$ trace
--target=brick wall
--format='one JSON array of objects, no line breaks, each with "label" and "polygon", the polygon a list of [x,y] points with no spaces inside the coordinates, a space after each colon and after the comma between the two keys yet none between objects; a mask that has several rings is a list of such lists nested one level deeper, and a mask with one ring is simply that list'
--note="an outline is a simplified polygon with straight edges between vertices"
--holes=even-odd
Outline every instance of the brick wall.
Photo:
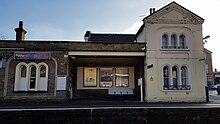
[{"label": "brick wall", "polygon": [[[11,60],[11,61],[8,67],[9,69],[8,77],[7,82],[7,92],[6,96],[11,97],[26,96],[33,97],[31,96],[46,97],[51,97],[66,98],[67,91],[59,91],[55,92],[55,72],[56,70],[55,65],[57,62],[57,75],[68,76],[69,74],[68,69],[67,71],[68,62],[68,58],[65,58],[64,55],[68,55],[68,51],[107,51],[141,51],[141,48],[145,46],[145,44],[137,43],[104,43],[78,42],[56,41],[27,41],[17,42],[13,40],[9,40],[5,41],[6,40],[1,40],[0,43],[0,55],[4,55],[7,59],[13,57],[13,53],[16,51],[31,52],[51,52],[52,60],[40,61],[26,61]],[[15,69],[16,65],[20,62],[27,62],[25,63],[36,62],[34,63],[44,62],[48,64],[49,68],[49,69],[48,92],[44,93],[32,92],[33,93],[27,92],[14,92],[15,73]],[[3,91],[5,75],[5,69],[0,69],[0,97],[3,96]],[[67,83],[67,85],[66,89],[68,90],[70,84]],[[67,79],[67,81],[69,80],[71,79]]]},{"label": "brick wall", "polygon": [[63,51],[86,50],[94,50],[113,51],[141,51],[141,48],[145,46],[145,44],[143,43],[104,43],[86,42],[74,42],[56,41],[28,41],[20,42],[12,41],[6,40],[8,41],[0,41],[0,44],[1,48],[10,48],[8,47],[15,48],[24,48],[24,50],[29,51],[29,50],[32,51],[36,50],[39,51]]},{"label": "brick wall", "polygon": [[29,97],[34,96],[54,96],[55,84],[55,64],[52,60],[44,61],[42,62],[44,62],[49,66],[49,70],[48,85],[48,92],[44,93],[36,92],[14,92],[15,73],[16,65],[21,62],[24,62],[28,64],[28,63],[32,62],[39,63],[43,61],[27,61],[23,60],[23,61],[12,60],[9,65],[8,81],[7,84],[7,95],[5,96],[31,96]]},{"label": "brick wall", "polygon": [[[60,91],[59,94],[55,95],[56,90],[55,87],[55,72],[57,71],[57,76],[58,75],[67,75],[66,60],[64,57],[64,53],[61,51],[51,51],[51,54],[53,59],[49,60],[41,60],[43,61],[35,60],[11,60],[8,67],[9,67],[8,79],[7,86],[7,95],[5,96],[12,97],[33,97],[55,97],[66,98],[66,91]],[[48,91],[46,92],[14,92],[15,73],[16,65],[21,62],[24,62],[28,64],[28,63],[33,62],[38,63],[43,62],[47,64],[49,68],[48,75],[49,75],[48,80]],[[57,66],[57,70],[56,69],[55,64],[56,66],[55,61],[58,63]]]}]

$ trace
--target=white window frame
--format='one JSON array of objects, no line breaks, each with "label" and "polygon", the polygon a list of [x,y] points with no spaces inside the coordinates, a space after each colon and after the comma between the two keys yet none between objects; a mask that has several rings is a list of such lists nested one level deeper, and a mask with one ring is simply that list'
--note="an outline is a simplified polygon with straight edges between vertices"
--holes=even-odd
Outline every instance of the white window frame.
[{"label": "white window frame", "polygon": [[[27,69],[28,67],[27,71],[28,79],[28,90],[34,91],[37,90],[37,64],[32,62],[30,64],[29,62]],[[31,70],[34,66],[36,68],[35,72],[36,70],[35,74],[35,77],[31,77]],[[31,88],[31,78],[34,78],[35,80],[35,87],[33,88]]]},{"label": "white window frame", "polygon": [[[179,35],[179,47],[182,49],[187,48],[186,40],[186,36],[184,34],[180,34],[182,35]],[[181,37],[183,37],[183,40],[181,40]],[[182,44],[183,41],[183,46]]]},{"label": "white window frame", "polygon": [[[27,64],[24,62],[19,62],[21,63],[17,64],[15,72],[15,76],[14,91],[46,91],[48,90],[47,86],[48,88],[48,73],[49,68],[47,64],[42,62],[37,64],[33,62],[32,62],[28,64]],[[32,66],[36,67],[36,73],[35,88],[30,88],[31,71],[31,67],[34,67]],[[42,84],[41,80],[42,82],[40,75],[40,70],[41,66],[45,66],[46,68],[46,76],[45,76],[43,81],[44,81]],[[21,78],[21,67],[24,66],[26,67],[26,77]]]},{"label": "white window frame", "polygon": [[[161,38],[161,48],[168,48],[169,47],[169,34],[166,33],[163,34]],[[164,36],[167,37],[166,41],[164,41],[164,39],[163,39]],[[165,44],[166,44],[166,45]],[[164,45],[165,45],[165,46]]]},{"label": "white window frame", "polygon": [[[175,90],[174,91],[178,90],[182,91],[180,90],[192,90],[192,85],[190,79],[190,71],[189,66],[184,64],[185,65],[180,65],[176,64],[172,65],[166,64],[162,66],[162,90],[165,91],[171,91]],[[170,82],[168,82],[169,88],[165,87],[164,77],[163,73],[164,75],[164,67],[166,67],[167,65],[169,73],[169,77],[168,75],[169,79],[168,81]],[[174,83],[173,81],[172,68],[175,67],[177,68],[177,87],[173,87],[173,83]],[[184,67],[186,68],[186,84],[187,82],[186,86],[183,86],[182,81],[181,68]]]},{"label": "white window frame", "polygon": [[[173,34],[170,36],[170,39],[171,39],[171,47],[172,49],[177,49],[178,48],[178,38],[176,34]],[[172,37],[174,37],[172,38]],[[174,38],[174,39],[173,38]]]},{"label": "white window frame", "polygon": [[[166,32],[162,34],[161,37],[161,48],[164,49],[172,50],[172,49],[176,50],[181,49],[181,50],[185,49],[189,49],[188,48],[186,40],[187,37],[186,36],[184,33],[179,33],[173,32],[172,35],[168,35],[170,34]],[[163,39],[164,35],[168,36],[167,37],[168,42],[167,45],[169,46],[164,46]],[[172,36],[175,36],[175,41],[172,41]],[[180,38],[182,35],[184,40],[185,41],[181,41]],[[181,42],[185,42],[184,43],[183,47],[181,43]]]}]

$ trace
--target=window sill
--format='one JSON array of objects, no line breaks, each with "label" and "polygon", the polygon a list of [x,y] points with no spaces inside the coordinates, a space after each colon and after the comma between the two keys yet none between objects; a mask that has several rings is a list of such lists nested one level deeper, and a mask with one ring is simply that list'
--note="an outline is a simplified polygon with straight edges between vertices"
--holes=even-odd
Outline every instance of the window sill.
[{"label": "window sill", "polygon": [[48,93],[48,91],[37,91],[32,90],[28,91],[14,91],[14,93]]},{"label": "window sill", "polygon": [[190,89],[171,89],[167,88],[169,89],[162,89],[162,91],[167,91],[165,92],[169,91],[174,92],[179,92],[183,91],[184,92],[188,91],[192,91],[191,87]]},{"label": "window sill", "polygon": [[191,51],[187,48],[161,48],[160,51]]}]

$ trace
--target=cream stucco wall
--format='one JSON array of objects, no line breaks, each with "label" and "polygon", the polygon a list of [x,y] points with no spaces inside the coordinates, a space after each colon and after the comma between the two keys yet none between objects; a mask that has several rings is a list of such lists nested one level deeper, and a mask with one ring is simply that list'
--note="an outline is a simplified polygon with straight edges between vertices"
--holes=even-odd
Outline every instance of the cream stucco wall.
[{"label": "cream stucco wall", "polygon": [[[206,80],[204,70],[203,62],[196,60],[170,59],[156,60],[158,59],[149,59],[148,61],[150,64],[153,63],[154,67],[150,69],[147,69],[147,79],[146,84],[147,82],[147,87],[145,87],[146,93],[145,100],[149,102],[204,102],[205,100],[205,84]],[[179,66],[183,65],[187,65],[189,69],[189,84],[191,84],[191,90],[163,90],[163,86],[162,69],[164,63],[169,63],[169,65],[179,65]]]},{"label": "cream stucco wall", "polygon": [[[171,12],[164,15],[159,18],[157,23],[148,23],[149,20],[145,22],[145,27],[137,38],[137,42],[147,42],[146,57],[146,61],[147,65],[154,64],[153,68],[148,69],[145,66],[145,100],[148,102],[205,102],[206,98],[205,92],[206,80],[204,54],[204,48],[202,40],[203,36],[202,35],[202,24],[198,23],[197,24],[187,23],[183,24],[178,22],[177,20],[182,18],[181,14],[176,11],[169,11]],[[187,66],[189,70],[189,80],[188,80],[191,85],[191,90],[163,90],[163,71],[162,69],[164,65],[168,65],[173,66],[173,65],[182,66]],[[178,38],[181,34],[185,35],[185,38],[187,49],[165,49],[161,48],[162,44],[162,34],[166,34],[169,36],[176,34]]]}]

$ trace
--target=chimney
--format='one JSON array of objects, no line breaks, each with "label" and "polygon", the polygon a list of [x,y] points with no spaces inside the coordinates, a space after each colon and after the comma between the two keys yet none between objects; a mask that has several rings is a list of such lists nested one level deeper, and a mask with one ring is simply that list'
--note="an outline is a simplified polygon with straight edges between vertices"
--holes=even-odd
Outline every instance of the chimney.
[{"label": "chimney", "polygon": [[155,8],[150,8],[150,14],[151,16],[154,12],[155,14]]},{"label": "chimney", "polygon": [[86,31],[85,36],[84,34],[84,39],[85,41],[89,41],[89,39],[91,35],[91,31]]},{"label": "chimney", "polygon": [[153,8],[153,13],[155,13],[155,8]]},{"label": "chimney", "polygon": [[17,28],[15,28],[16,36],[16,41],[24,41],[25,39],[25,34],[27,33],[23,28],[23,21],[19,21],[19,27]]},{"label": "chimney", "polygon": [[150,16],[152,13],[152,8],[150,8]]}]

